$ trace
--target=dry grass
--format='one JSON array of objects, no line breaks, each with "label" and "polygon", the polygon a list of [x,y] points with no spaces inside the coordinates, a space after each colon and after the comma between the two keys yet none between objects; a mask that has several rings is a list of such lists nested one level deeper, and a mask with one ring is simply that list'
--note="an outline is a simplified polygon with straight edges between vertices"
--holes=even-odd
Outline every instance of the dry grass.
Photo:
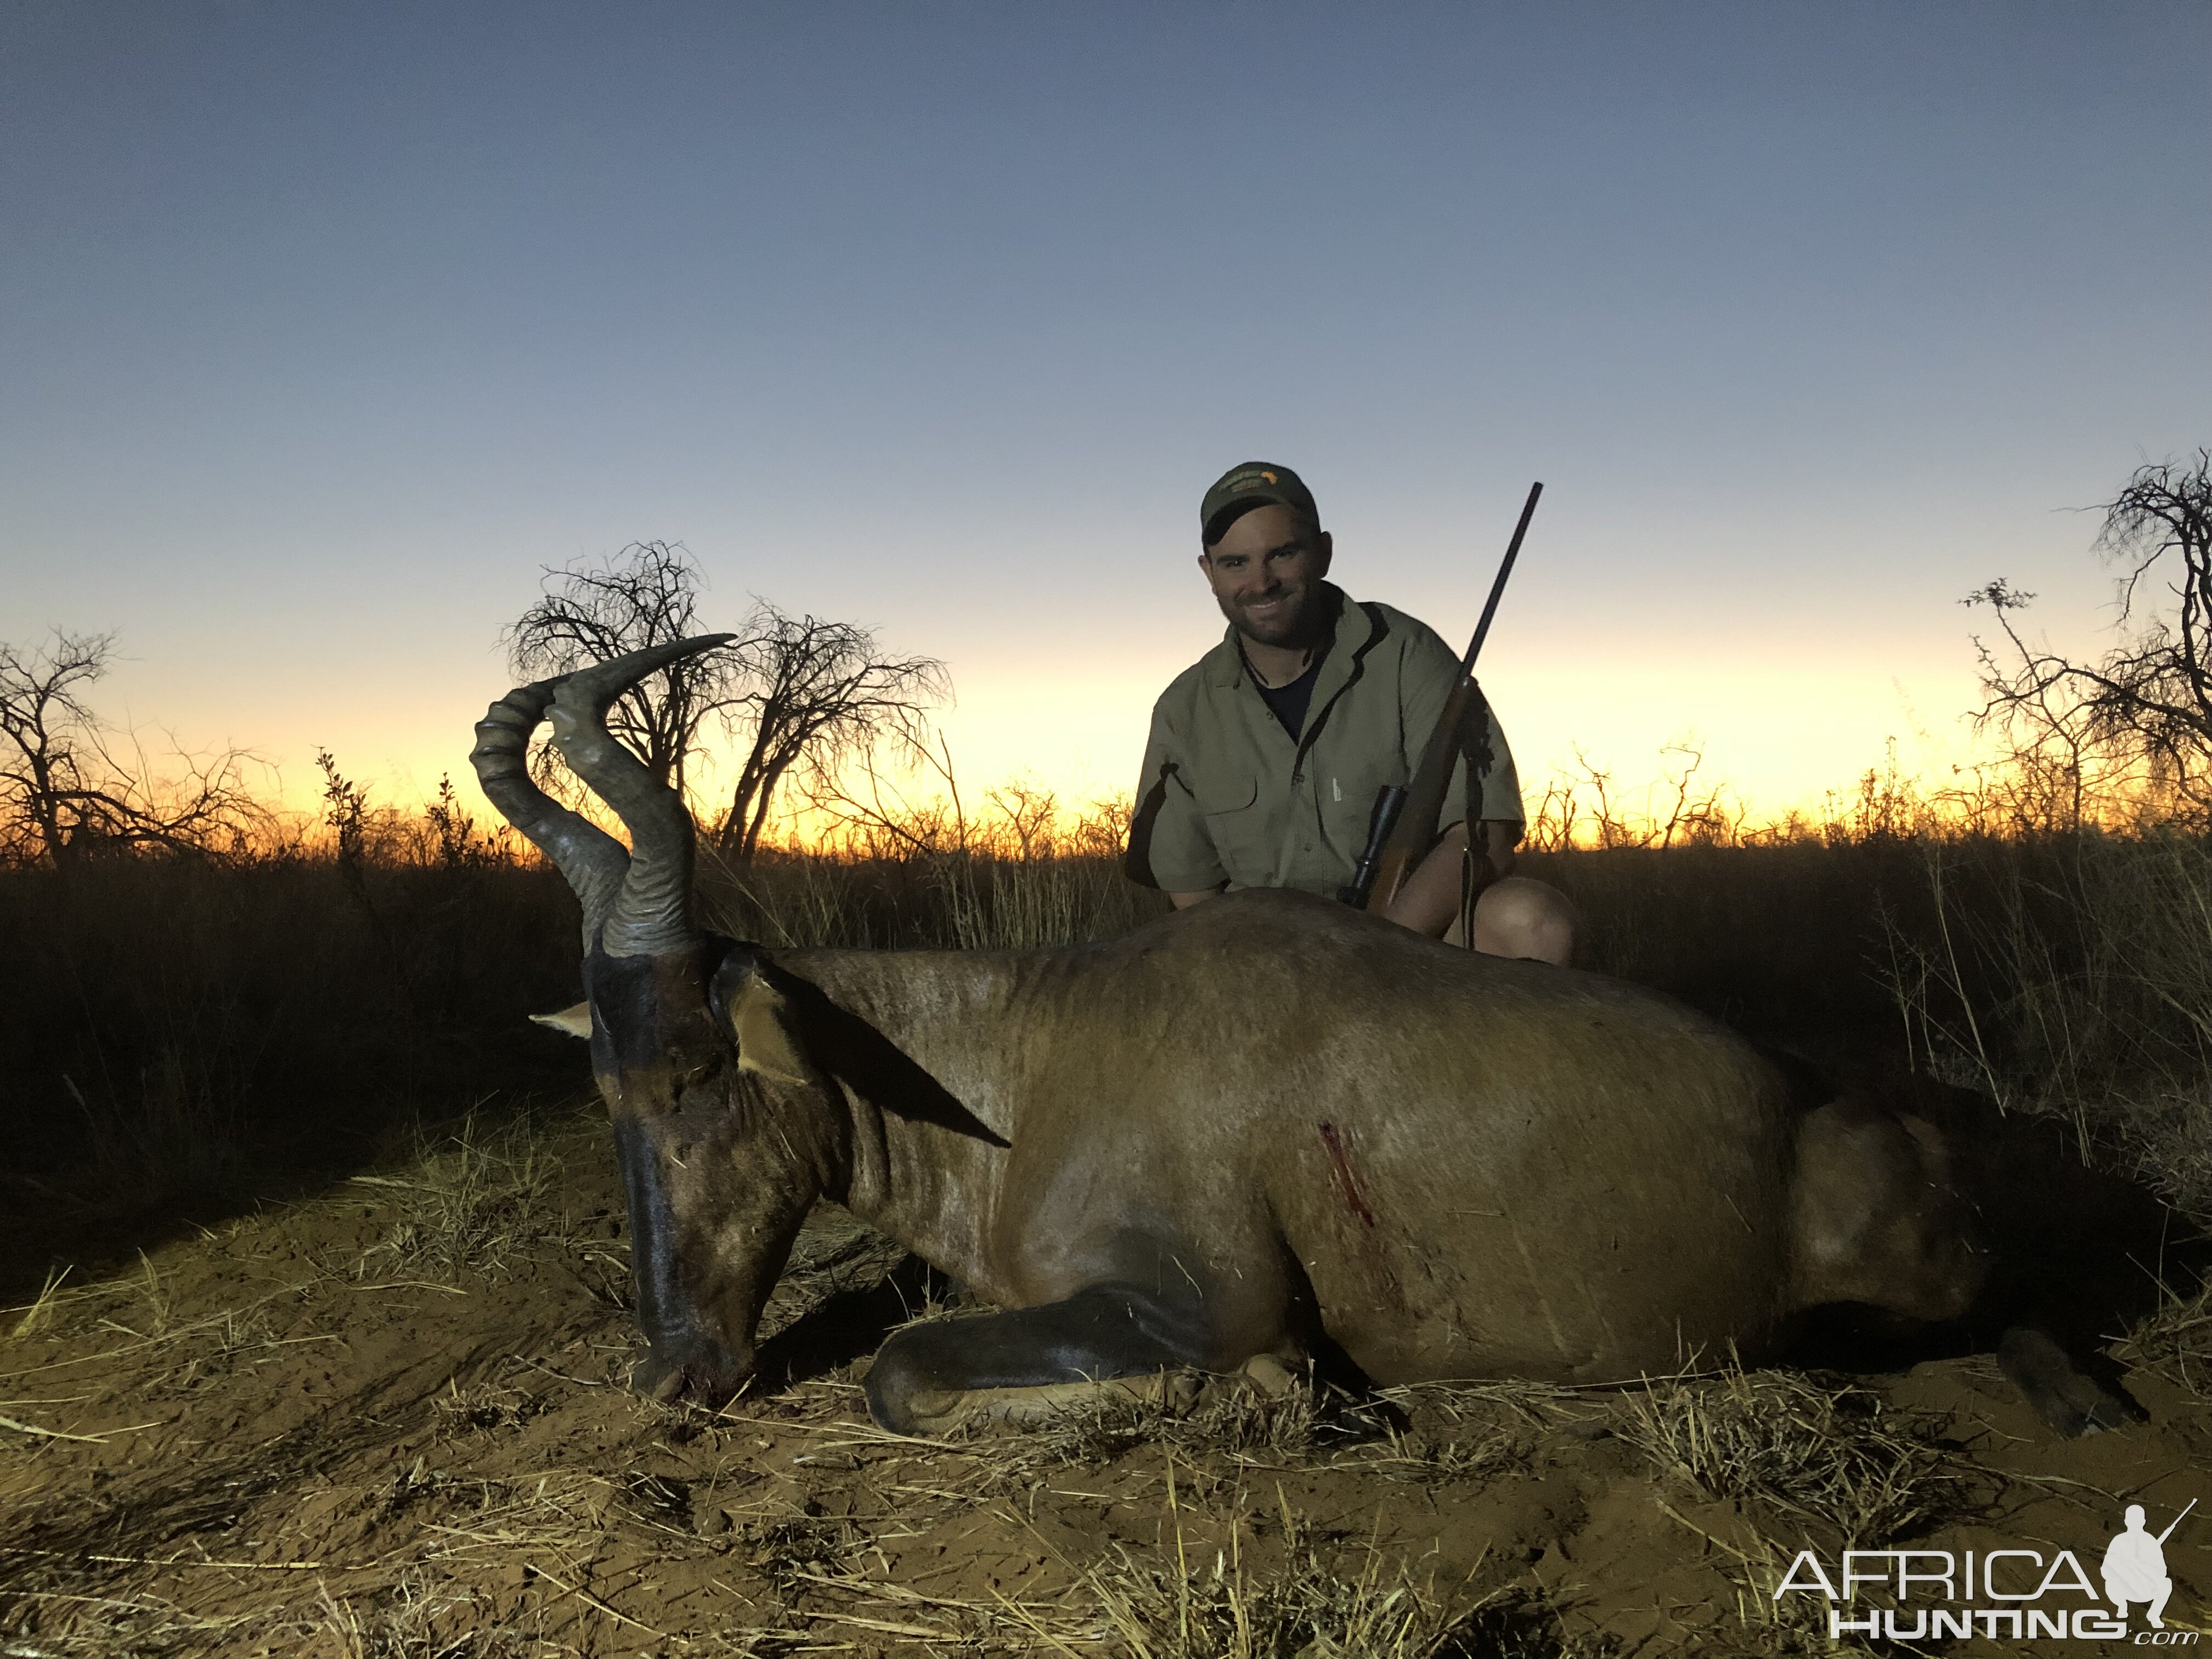
[{"label": "dry grass", "polygon": [[117,1655],[157,1659],[219,1650],[228,1638],[249,1638],[266,1622],[260,1615],[241,1614],[210,1617],[191,1613],[166,1597],[149,1594],[107,1595],[21,1590],[22,1601],[44,1613],[35,1639],[19,1638],[0,1644],[0,1654],[9,1659],[116,1659]]},{"label": "dry grass", "polygon": [[[51,1322],[62,1305],[64,1295],[64,1285],[72,1270],[67,1267],[50,1268],[38,1293],[28,1304],[0,1310],[0,1316],[11,1315],[17,1316],[9,1336],[18,1340],[35,1334]],[[67,1293],[72,1296],[82,1295],[81,1291]]]},{"label": "dry grass", "polygon": [[[158,1408],[170,1394],[189,1394],[258,1357],[300,1342],[336,1339],[283,1331],[282,1308],[297,1295],[297,1284],[286,1284],[228,1307],[179,1319],[161,1273],[147,1257],[137,1271],[45,1303],[48,1316],[27,1332],[20,1323],[0,1352],[0,1392],[13,1392],[10,1382],[46,1390],[67,1389],[83,1401],[125,1395],[138,1404]],[[28,1346],[40,1338],[80,1341],[88,1351],[59,1360],[40,1364]]]},{"label": "dry grass", "polygon": [[763,1314],[759,1335],[763,1342],[783,1332],[805,1313],[835,1296],[864,1291],[878,1283],[908,1258],[905,1248],[862,1224],[841,1208],[826,1203],[818,1208],[798,1238]]},{"label": "dry grass", "polygon": [[347,1270],[355,1279],[435,1278],[449,1283],[467,1276],[493,1280],[507,1275],[520,1258],[571,1243],[575,1223],[560,1200],[556,1177],[560,1160],[542,1127],[520,1118],[487,1127],[472,1111],[449,1132],[434,1136],[417,1127],[414,1156],[405,1174],[354,1176],[350,1184],[380,1189],[396,1211],[384,1237],[360,1254]]},{"label": "dry grass", "polygon": [[2212,842],[2168,828],[2140,832],[1929,844],[1917,849],[1923,890],[1904,914],[1885,912],[1887,975],[1915,1065],[1936,1076],[1987,1092],[2007,1108],[2054,1115],[2068,1120],[2085,1155],[2112,1148],[2126,1170],[2198,1220],[2212,1219]]},{"label": "dry grass", "polygon": [[1660,1378],[1631,1398],[1620,1432],[1662,1473],[1713,1498],[1755,1498],[1776,1514],[1831,1528],[1847,1547],[1876,1547],[1931,1522],[1957,1504],[1961,1492],[1956,1469],[1926,1425],[1889,1410],[1878,1394],[1856,1384],[1832,1384],[1803,1373],[1730,1370],[1717,1376]]},{"label": "dry grass", "polygon": [[1328,1412],[1336,1402],[1301,1380],[1279,1398],[1269,1398],[1236,1380],[1183,1372],[1149,1397],[1107,1389],[1071,1402],[1042,1423],[1018,1428],[982,1423],[957,1431],[947,1442],[969,1454],[980,1490],[994,1492],[1031,1487],[1060,1468],[1110,1466],[1139,1450],[1158,1449],[1188,1454],[1201,1448],[1232,1465],[1279,1467],[1310,1461],[1329,1431]]},{"label": "dry grass", "polygon": [[2155,1371],[2200,1399],[2212,1398],[2212,1279],[2206,1279],[2190,1291],[2161,1283],[2160,1302],[2151,1313],[2136,1322],[2116,1352],[2130,1363]]},{"label": "dry grass", "polygon": [[1139,1395],[1109,1389],[1071,1401],[1042,1422],[1016,1428],[989,1422],[964,1426],[937,1443],[969,1461],[971,1489],[983,1494],[1030,1492],[1066,1468],[1105,1468],[1152,1452],[1182,1459],[1192,1471],[1188,1478],[1215,1487],[1252,1472],[1331,1468],[1425,1486],[1480,1481],[1527,1463],[1533,1429],[1549,1416],[1546,1407],[1575,1392],[1540,1384],[1426,1385],[1364,1399],[1301,1376],[1279,1395],[1269,1396],[1243,1379],[1191,1372],[1175,1376],[1158,1392]]},{"label": "dry grass", "polygon": [[969,1596],[935,1595],[853,1571],[798,1572],[797,1582],[836,1595],[837,1622],[856,1629],[923,1639],[963,1654],[1057,1654],[1067,1659],[1571,1659],[1611,1651],[1603,1641],[1569,1636],[1541,1601],[1522,1590],[1473,1591],[1470,1572],[1456,1582],[1419,1571],[1370,1541],[1348,1563],[1316,1547],[1310,1523],[1283,1504],[1279,1515],[1243,1513],[1244,1492],[1237,1489],[1226,1526],[1211,1525],[1176,1483],[1176,1462],[1170,1456],[1161,1513],[1163,1540],[1157,1551],[1116,1544],[1087,1566],[1059,1560],[1066,1583],[1056,1593]]},{"label": "dry grass", "polygon": [[[58,1456],[121,1454],[131,1424],[192,1421],[191,1441],[149,1439],[153,1468],[0,1519],[1,1642],[68,1657],[264,1651],[348,1658],[629,1651],[1074,1654],[1112,1659],[1575,1654],[1579,1648],[1510,1560],[1465,1581],[1273,1500],[1274,1480],[1431,1511],[1559,1472],[1559,1429],[1609,1425],[1666,1478],[1657,1490],[1687,1550],[1717,1549],[1743,1595],[1729,1617],[1759,1652],[1824,1652],[1826,1640],[1767,1594],[1802,1528],[1864,1545],[1914,1534],[1956,1504],[1960,1477],[1925,1431],[1861,1389],[1766,1372],[1665,1380],[1625,1399],[1512,1384],[1410,1389],[1352,1403],[1304,1386],[1276,1401],[1215,1384],[1186,1408],[1103,1398],[1040,1430],[915,1443],[866,1425],[847,1367],[744,1398],[720,1418],[625,1396],[627,1248],[611,1218],[582,1215],[557,1175],[565,1147],[605,1135],[598,1121],[503,1122],[483,1113],[415,1134],[402,1162],[346,1164],[376,1173],[322,1203],[354,1229],[295,1230],[323,1252],[278,1249],[291,1208],[248,1220],[269,1244],[210,1304],[181,1293],[165,1251],[91,1285],[33,1266],[1,1320],[1,1474],[31,1479]],[[67,969],[91,987],[83,1022],[28,976],[64,983],[64,968],[26,957],[15,1019],[55,1017],[5,1085],[25,1121],[152,1114],[146,1134],[107,1133],[100,1172],[122,1212],[178,1185],[156,1166],[194,1135],[243,1133],[312,1097],[326,1127],[379,1089],[463,1107],[482,1091],[437,1070],[470,1043],[507,1069],[526,1012],[573,998],[569,902],[541,872],[410,873],[368,888],[374,914],[342,909],[319,872],[118,873],[108,895],[0,894],[0,915],[82,922]],[[1918,848],[1802,848],[1559,860],[1594,916],[1594,966],[1628,969],[1717,1011],[1798,1015],[1876,936],[1872,894],[1903,894],[1892,918],[1936,951],[1943,906],[1959,947],[1919,982],[1918,1052],[2015,1091],[2041,1066],[2063,1109],[2121,1079],[2127,1142],[2175,1193],[2211,1182],[2202,1033],[2212,1030],[2212,979],[2197,988],[2212,868],[2194,849],[2113,844],[2081,856],[2165,861],[2064,884],[2027,848],[1975,854],[2016,861],[2009,896],[1989,869],[1929,893]],[[1146,912],[1108,863],[971,861],[872,867],[796,860],[757,867],[719,918],[726,930],[780,944],[1006,945],[1115,932]],[[202,1430],[200,1417],[251,1399],[256,1370],[356,1334],[337,1310],[428,1306],[493,1315],[550,1266],[575,1272],[597,1296],[598,1333],[578,1346],[458,1343],[393,1393],[349,1400],[295,1431]],[[1159,1540],[1038,1545],[1050,1571],[989,1592],[894,1575],[878,1545],[898,1536],[1049,1513],[1060,1487],[1156,1507]],[[252,1620],[192,1601],[234,1537],[284,1537],[302,1496],[338,1492],[374,1533],[325,1583],[270,1571]],[[899,1271],[921,1316],[945,1315],[896,1245],[829,1212],[804,1234],[763,1326],[769,1337]],[[744,1597],[743,1631],[661,1643],[650,1595],[609,1590],[605,1563],[618,1552],[720,1573]],[[2177,1296],[2136,1332],[2134,1356],[2196,1388],[2212,1377],[2212,1299]],[[1720,939],[1752,942],[1740,980],[1715,975]],[[881,1499],[864,1513],[809,1510],[818,1492]],[[204,981],[233,988],[213,1004],[173,989]],[[88,1562],[100,1550],[154,1563],[129,1570]],[[2162,928],[2131,962],[2119,943]]]},{"label": "dry grass", "polygon": [[[1347,1580],[1310,1550],[1293,1550],[1267,1571],[1247,1566],[1243,1528],[1231,1525],[1228,1548],[1193,1569],[1178,1531],[1173,1568],[1163,1556],[1139,1555],[1122,1547],[1086,1574],[1110,1651],[1130,1659],[1445,1659],[1449,1656],[1557,1654],[1561,1644],[1517,1600],[1486,1598],[1468,1606],[1370,1548],[1359,1576]],[[1056,1639],[1054,1648],[1073,1656],[1075,1646]]]},{"label": "dry grass", "polygon": [[543,1641],[486,1617],[481,1598],[463,1586],[418,1571],[407,1574],[397,1586],[378,1595],[356,1600],[336,1596],[325,1587],[319,1591],[313,1608],[294,1628],[301,1650],[331,1654],[334,1659],[509,1659],[544,1652]]},{"label": "dry grass", "polygon": [[702,854],[701,894],[703,920],[719,932],[777,947],[1024,949],[1116,935],[1165,911],[1164,897],[1127,881],[1115,858],[1042,850],[1025,859],[1004,853],[939,848],[880,860],[777,855],[740,868]]},{"label": "dry grass", "polygon": [[285,1188],[289,1178],[360,1158],[405,1115],[455,1113],[489,1090],[530,1084],[536,1057],[557,1051],[531,1041],[522,1016],[574,1000],[576,944],[573,902],[550,868],[371,866],[356,887],[328,860],[279,857],[236,864],[119,857],[66,874],[39,869],[0,869],[0,934],[30,942],[0,962],[0,1050],[10,1057],[0,1083],[0,1117],[21,1128],[0,1153],[0,1190],[11,1206],[72,1221],[125,1218],[155,1206],[215,1208]]}]

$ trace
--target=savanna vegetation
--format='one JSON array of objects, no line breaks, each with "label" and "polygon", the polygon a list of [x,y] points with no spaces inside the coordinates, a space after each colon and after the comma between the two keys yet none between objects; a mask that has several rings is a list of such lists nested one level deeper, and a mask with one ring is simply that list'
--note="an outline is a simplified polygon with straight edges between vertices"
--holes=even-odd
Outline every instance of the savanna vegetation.
[{"label": "savanna vegetation", "polygon": [[[1826,1651],[1826,1627],[1768,1593],[1797,1544],[2083,1534],[2099,1548],[2124,1477],[2109,1455],[2040,1447],[1983,1361],[1892,1379],[1692,1368],[1627,1395],[1486,1384],[1352,1401],[1300,1384],[1279,1401],[1191,1384],[1024,1437],[896,1443],[865,1426],[853,1379],[888,1323],[944,1315],[951,1288],[835,1214],[810,1229],[775,1304],[763,1381],[721,1415],[651,1405],[620,1389],[630,1356],[621,1210],[574,1046],[526,1020],[577,994],[574,907],[561,881],[452,785],[421,807],[386,807],[325,755],[323,811],[303,819],[254,800],[242,755],[149,761],[95,717],[105,640],[66,635],[0,655],[0,1653],[448,1655],[641,1651],[1304,1656],[1608,1653],[1697,1640],[1717,1652]],[[1878,766],[1814,814],[1753,823],[1684,750],[1626,805],[1618,781],[1585,767],[1541,797],[1523,867],[1565,889],[1587,918],[1584,965],[1655,985],[1850,1079],[1929,1079],[2057,1124],[2087,1158],[2212,1220],[2212,455],[2142,470],[2106,511],[2103,544],[2132,609],[2106,656],[2075,663],[2033,641],[2009,584],[1984,587],[1986,766],[1937,790]],[[719,733],[729,760],[703,799],[700,902],[714,927],[761,943],[981,948],[1098,938],[1164,911],[1118,871],[1122,818],[1111,802],[1075,811],[1020,780],[965,797],[927,720],[944,665],[885,657],[864,630],[762,609],[732,653],[629,708],[624,735],[665,779]],[[680,549],[645,543],[604,566],[553,572],[510,641],[525,674],[702,629],[696,584]],[[2180,1275],[2160,1310],[2112,1350],[2154,1420],[2129,1455],[2183,1469],[2212,1439],[2212,1310]]]}]

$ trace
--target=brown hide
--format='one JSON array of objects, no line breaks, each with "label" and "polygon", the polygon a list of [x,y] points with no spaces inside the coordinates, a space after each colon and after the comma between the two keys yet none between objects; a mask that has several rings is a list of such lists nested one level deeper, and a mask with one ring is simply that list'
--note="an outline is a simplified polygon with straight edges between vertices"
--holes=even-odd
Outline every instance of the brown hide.
[{"label": "brown hide", "polygon": [[[725,1013],[748,1066],[738,1112],[819,1146],[830,1195],[1004,1307],[1051,1304],[1097,1283],[1182,1275],[1205,1298],[1212,1366],[1227,1370],[1256,1352],[1295,1353],[1301,1307],[1376,1382],[1504,1375],[1571,1382],[1623,1379],[1735,1348],[1748,1359],[1775,1346],[1792,1311],[1837,1289],[1889,1306],[1880,1253],[1897,1234],[1954,1238],[1957,1206],[1895,1117],[1821,1125],[1800,1174],[1804,1111],[1778,1071],[1735,1034],[1664,998],[1612,979],[1451,949],[1351,909],[1294,891],[1249,891],[1215,899],[1107,942],[1024,954],[791,951],[736,983]],[[1962,1311],[1979,1273],[1969,1256],[1907,1249],[1922,1272],[1898,1305],[1936,1318]],[[757,1209],[763,1159],[726,1142],[726,1162],[684,1181],[690,1204]],[[1799,1190],[1854,1153],[1854,1136],[1883,1154],[1844,1198],[1804,1207]],[[690,1217],[684,1236],[747,1248],[708,1217]],[[692,1272],[754,1280],[762,1264],[724,1261]],[[827,1077],[790,1082],[794,1053]],[[731,1352],[750,1353],[750,1329],[726,1333]]]},{"label": "brown hide", "polygon": [[[478,722],[471,762],[489,799],[560,869],[580,900],[589,1007],[587,1030],[624,1186],[639,1319],[653,1352],[636,1380],[656,1393],[722,1399],[754,1370],[759,1313],[811,1205],[827,1194],[1001,1305],[995,1316],[908,1326],[887,1339],[865,1382],[877,1422],[908,1430],[949,1418],[946,1401],[1334,1349],[1379,1382],[1491,1374],[1589,1382],[1776,1349],[1802,1309],[1843,1300],[1928,1321],[1963,1313],[1984,1273],[1940,1138],[1925,1122],[1855,1103],[1808,1101],[1741,1038],[1664,998],[1609,979],[1455,950],[1310,895],[1260,890],[1217,898],[1109,942],[1019,954],[795,951],[777,958],[703,934],[691,914],[692,824],[679,799],[606,731],[607,708],[639,680],[728,641],[708,636],[665,643],[508,692]],[[2075,1433],[2126,1415],[2033,1330],[2007,1334],[1999,1358],[2052,1425]],[[531,736],[545,721],[566,763],[623,822],[629,848],[538,788],[528,765]]]}]

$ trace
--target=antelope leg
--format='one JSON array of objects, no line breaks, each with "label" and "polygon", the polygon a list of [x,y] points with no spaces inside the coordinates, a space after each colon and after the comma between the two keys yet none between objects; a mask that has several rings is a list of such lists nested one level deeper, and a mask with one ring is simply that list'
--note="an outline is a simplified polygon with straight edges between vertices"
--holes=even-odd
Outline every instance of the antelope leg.
[{"label": "antelope leg", "polygon": [[1200,1365],[1206,1352],[1201,1333],[1191,1328],[1188,1310],[1130,1286],[1091,1287],[1060,1302],[996,1314],[914,1325],[892,1334],[881,1347],[864,1383],[871,1415],[880,1426],[896,1433],[929,1433],[978,1413],[1016,1422],[1064,1408],[1089,1391],[1127,1379],[1146,1379],[1146,1388],[1164,1388],[1162,1372]]},{"label": "antelope leg", "polygon": [[2121,1427],[2144,1417],[2142,1409],[2113,1395],[2079,1369],[2062,1346],[2049,1334],[2029,1326],[2017,1326],[2005,1331],[1996,1356],[2001,1370],[2019,1389],[2041,1421],[2063,1437],[2075,1437]]}]

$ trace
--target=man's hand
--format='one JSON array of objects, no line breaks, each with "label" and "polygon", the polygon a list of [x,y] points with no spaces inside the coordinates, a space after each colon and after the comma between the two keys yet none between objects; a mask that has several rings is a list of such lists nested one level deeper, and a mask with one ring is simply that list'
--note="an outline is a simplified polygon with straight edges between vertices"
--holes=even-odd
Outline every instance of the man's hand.
[{"label": "man's hand", "polygon": [[[1462,857],[1469,844],[1468,827],[1463,822],[1450,828],[1404,882],[1385,913],[1389,919],[1426,936],[1441,937],[1457,917],[1461,902],[1461,873]],[[1478,890],[1510,872],[1520,826],[1499,822],[1482,822],[1476,826],[1483,836],[1480,860],[1487,868],[1476,870]]]}]

